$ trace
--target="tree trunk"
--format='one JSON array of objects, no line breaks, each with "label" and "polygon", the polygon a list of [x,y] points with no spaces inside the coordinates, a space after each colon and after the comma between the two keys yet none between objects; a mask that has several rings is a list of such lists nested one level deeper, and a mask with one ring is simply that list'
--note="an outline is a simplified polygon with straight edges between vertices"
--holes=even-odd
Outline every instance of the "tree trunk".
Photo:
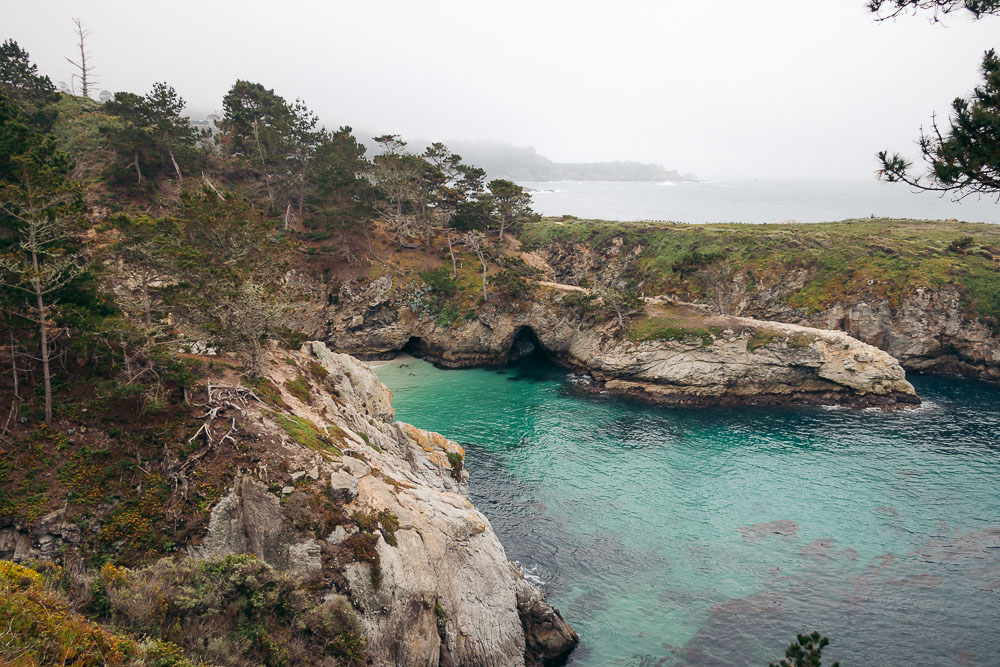
[{"label": "tree trunk", "polygon": [[143,180],[143,176],[140,168],[139,159],[139,155],[137,151],[134,154],[134,160],[133,164],[138,177],[138,184],[141,186]]},{"label": "tree trunk", "polygon": [[81,26],[77,25],[80,29],[79,34],[79,46],[81,62],[80,68],[81,72],[81,77],[82,93],[83,97],[89,98],[89,74],[86,61],[85,40],[85,34]]},{"label": "tree trunk", "polygon": [[300,187],[298,207],[298,215],[301,219],[303,213],[304,205],[304,201],[306,186],[306,179],[303,174],[300,178]]},{"label": "tree trunk", "polygon": [[488,302],[487,287],[487,273],[488,267],[483,255],[479,252],[479,257],[481,261],[483,268],[483,286],[484,302]]},{"label": "tree trunk", "polygon": [[500,223],[499,240],[502,245],[504,239],[505,223],[505,217],[501,215],[500,219]]},{"label": "tree trunk", "polygon": [[271,177],[267,170],[261,143],[259,139],[258,125],[256,119],[253,123],[254,134],[262,170],[264,172],[269,202],[270,211],[273,213],[274,207],[274,200],[271,185]]},{"label": "tree trunk", "polygon": [[457,264],[455,255],[453,249],[453,245],[451,237],[449,232],[446,232],[446,237],[448,245],[449,252],[452,264],[452,272],[451,276],[454,280],[457,276]]},{"label": "tree trunk", "polygon": [[13,387],[14,397],[16,400],[20,400],[18,370],[16,364],[16,348],[13,330],[9,331],[11,343],[11,361],[12,367]]},{"label": "tree trunk", "polygon": [[181,171],[177,162],[176,161],[172,152],[168,150],[169,155],[173,166],[178,177],[178,182],[183,184],[183,177]]},{"label": "tree trunk", "polygon": [[40,337],[40,348],[43,371],[45,407],[45,425],[52,425],[52,404],[50,363],[46,322],[46,308],[44,302],[44,291],[43,286],[39,279],[38,240],[33,227],[28,240],[28,247],[31,253],[32,267],[34,274],[31,283],[35,293]]},{"label": "tree trunk", "polygon": [[[46,321],[46,311],[41,283],[34,279],[33,284],[36,297],[36,307],[38,314],[41,359],[43,372],[45,408],[45,422],[48,427],[52,425],[52,396],[50,362]],[[37,273],[38,268],[37,254],[32,252],[32,261]]]}]

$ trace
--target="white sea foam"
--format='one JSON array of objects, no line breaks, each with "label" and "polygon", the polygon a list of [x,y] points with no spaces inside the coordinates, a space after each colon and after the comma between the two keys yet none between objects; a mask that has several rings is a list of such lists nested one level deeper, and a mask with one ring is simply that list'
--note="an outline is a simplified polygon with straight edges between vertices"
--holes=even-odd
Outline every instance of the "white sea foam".
[{"label": "white sea foam", "polygon": [[907,413],[918,413],[926,411],[935,410],[940,406],[932,401],[923,401],[919,406],[909,406],[902,409],[902,412]]},{"label": "white sea foam", "polygon": [[541,588],[547,585],[548,581],[541,576],[539,567],[537,565],[527,566],[514,559],[513,563],[525,579],[535,586]]}]

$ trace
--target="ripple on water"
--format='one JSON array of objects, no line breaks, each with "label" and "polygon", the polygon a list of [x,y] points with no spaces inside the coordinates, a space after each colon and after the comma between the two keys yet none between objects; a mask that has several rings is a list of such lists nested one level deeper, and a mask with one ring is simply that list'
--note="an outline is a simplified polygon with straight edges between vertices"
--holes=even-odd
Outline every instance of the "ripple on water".
[{"label": "ripple on water", "polygon": [[490,519],[508,554],[531,580],[539,584],[581,634],[583,645],[571,656],[571,664],[765,664],[778,658],[796,633],[817,628],[832,638],[828,658],[850,664],[990,664],[996,659],[986,638],[1000,622],[1000,390],[973,382],[917,377],[912,380],[925,403],[892,413],[808,408],[667,408],[580,393],[572,384],[582,382],[559,369],[527,360],[503,374],[481,370],[441,371],[419,361],[400,371],[387,364],[377,372],[394,391],[398,418],[466,443],[472,500]]}]

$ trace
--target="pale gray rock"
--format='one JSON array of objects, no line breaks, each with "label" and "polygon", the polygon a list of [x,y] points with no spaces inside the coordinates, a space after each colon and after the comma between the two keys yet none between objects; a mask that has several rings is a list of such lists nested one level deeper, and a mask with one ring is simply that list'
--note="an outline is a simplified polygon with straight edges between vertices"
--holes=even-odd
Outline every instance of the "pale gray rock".
[{"label": "pale gray rock", "polygon": [[337,525],[325,540],[331,544],[339,544],[358,531],[354,530],[349,530],[342,525]]},{"label": "pale gray rock", "polygon": [[291,544],[288,548],[288,561],[287,570],[295,576],[305,576],[322,571],[321,550],[320,544],[316,540],[308,539],[303,541]]},{"label": "pale gray rock", "polygon": [[[456,473],[448,454],[464,458],[464,449],[442,436],[403,423],[392,424],[391,394],[366,365],[347,355],[330,353],[324,344],[314,342],[303,345],[300,365],[311,359],[324,367],[330,395],[316,391],[311,406],[287,400],[291,413],[348,442],[359,443],[352,456],[330,456],[315,466],[318,476],[329,481],[332,498],[345,517],[361,513],[387,513],[396,517],[395,546],[378,536],[380,585],[372,582],[372,565],[367,562],[348,562],[341,569],[367,640],[366,650],[376,665],[525,665],[568,650],[576,643],[572,629],[511,565],[488,520],[467,500],[467,472]],[[194,555],[212,557],[232,553],[254,553],[273,566],[304,576],[322,571],[325,548],[335,551],[358,530],[353,524],[335,526],[321,544],[311,535],[297,530],[277,496],[255,478],[239,476],[230,492],[213,507],[207,533]],[[279,388],[299,370],[277,360],[268,368],[273,382]],[[284,440],[288,460],[311,460],[314,452]],[[327,595],[332,600],[339,592],[331,590]],[[262,412],[265,429],[269,418]]]},{"label": "pale gray rock", "polygon": [[278,498],[260,481],[246,476],[239,476],[230,492],[213,507],[210,517],[208,529],[201,545],[190,549],[193,556],[204,558],[215,558],[230,554],[254,554],[269,564],[280,569],[295,571],[308,567],[311,547],[302,545],[315,540],[301,537],[285,516]]},{"label": "pale gray rock", "polygon": [[337,470],[332,473],[330,481],[331,495],[334,501],[346,504],[351,502],[358,496],[358,479],[343,470]]},{"label": "pale gray rock", "polygon": [[[632,342],[610,323],[589,321],[563,302],[568,295],[579,293],[580,288],[552,283],[539,284],[532,302],[522,309],[481,313],[479,319],[458,327],[443,328],[413,313],[408,306],[385,302],[365,328],[354,331],[335,326],[328,334],[335,346],[363,355],[380,356],[407,348],[441,366],[452,368],[504,364],[519,356],[523,340],[538,341],[552,360],[597,379],[594,388],[619,392],[654,401],[697,404],[740,403],[833,403],[894,406],[919,402],[899,363],[890,355],[843,332],[748,318],[715,317],[694,305],[681,304],[697,317],[698,327],[715,332],[708,338],[693,335],[690,339]],[[368,306],[358,302],[339,305],[344,318],[355,308]],[[758,346],[753,337],[757,334],[777,340]]]}]

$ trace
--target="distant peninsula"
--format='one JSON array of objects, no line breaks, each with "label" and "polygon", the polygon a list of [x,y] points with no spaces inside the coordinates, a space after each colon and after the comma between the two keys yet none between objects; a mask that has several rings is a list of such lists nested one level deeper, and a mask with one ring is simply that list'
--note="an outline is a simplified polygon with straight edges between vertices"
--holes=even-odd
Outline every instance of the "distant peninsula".
[{"label": "distant peninsula", "polygon": [[647,181],[694,182],[698,180],[696,176],[666,169],[663,165],[633,161],[620,161],[577,163],[555,162],[540,154],[531,146],[514,146],[506,143],[489,141],[473,142],[452,141],[448,144],[469,162],[483,167],[492,178],[504,178],[515,181],[543,182],[550,181]]},{"label": "distant peninsula", "polygon": [[[698,182],[698,178],[694,175],[667,169],[661,165],[634,161],[616,161],[581,163],[556,162],[539,154],[533,146],[516,146],[498,141],[472,141],[450,140],[445,142],[449,148],[459,154],[465,162],[485,169],[489,179],[498,178],[521,182],[586,181]],[[381,149],[373,140],[367,138],[375,135],[369,132],[360,131],[358,136],[370,155],[376,155]],[[430,141],[415,139],[409,142],[409,150],[419,153],[430,145]]]}]

